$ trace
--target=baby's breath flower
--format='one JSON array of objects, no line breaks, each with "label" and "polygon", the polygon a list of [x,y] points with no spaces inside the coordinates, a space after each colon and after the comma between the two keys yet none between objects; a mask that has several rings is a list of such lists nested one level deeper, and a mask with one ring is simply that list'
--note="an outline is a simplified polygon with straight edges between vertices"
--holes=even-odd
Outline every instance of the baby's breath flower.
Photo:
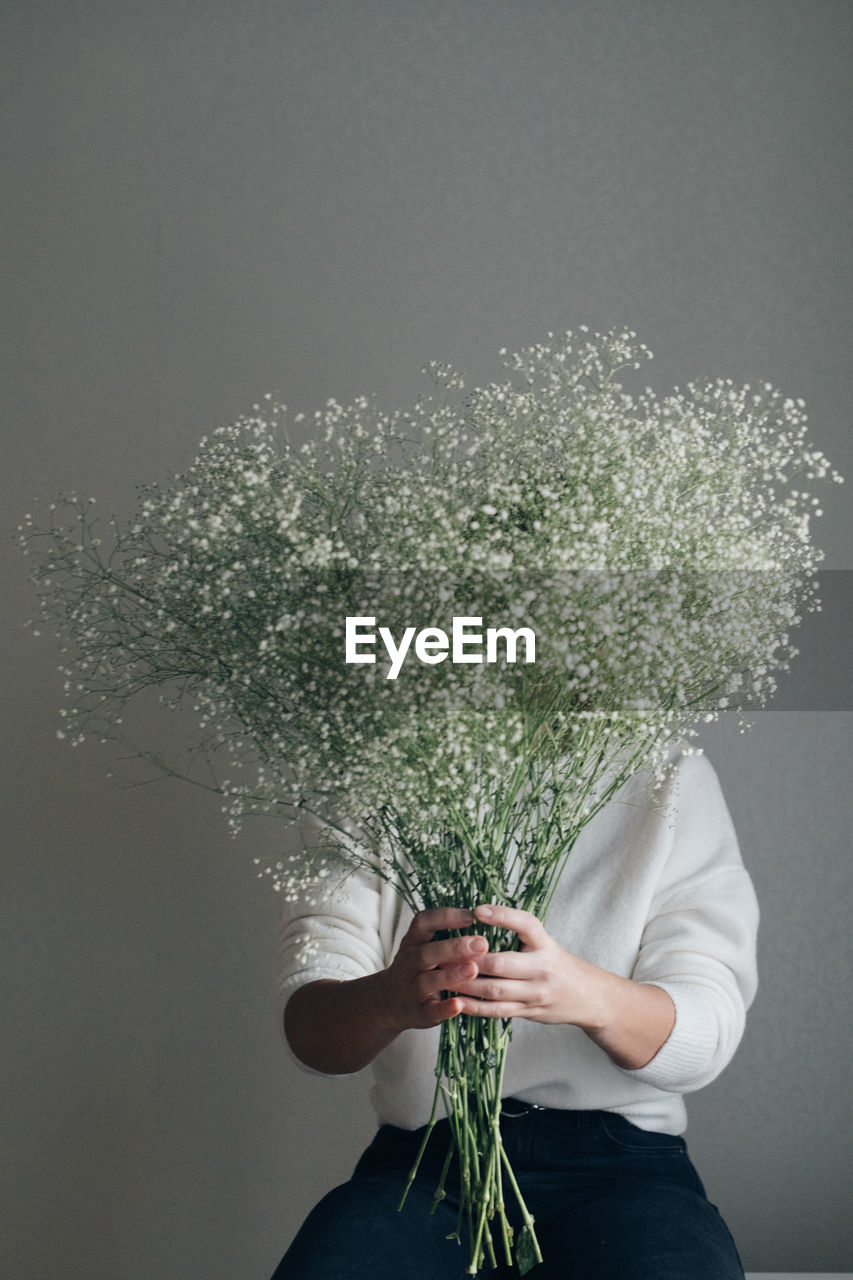
[{"label": "baby's breath flower", "polygon": [[[246,781],[223,790],[234,823],[245,810],[347,812],[375,846],[391,835],[410,856],[414,829],[433,849],[444,845],[451,813],[467,814],[478,787],[505,788],[515,760],[533,752],[551,793],[577,791],[584,749],[598,758],[605,723],[609,766],[620,752],[653,768],[668,742],[727,709],[764,704],[795,653],[787,634],[804,612],[819,607],[812,581],[821,554],[811,542],[810,522],[823,508],[799,478],[841,480],[822,454],[806,445],[804,404],[764,384],[739,388],[722,379],[659,398],[648,388],[630,397],[616,379],[652,358],[631,330],[595,335],[582,328],[503,358],[510,377],[463,393],[463,379],[447,363],[427,366],[436,391],[406,411],[384,413],[362,396],[347,407],[330,398],[315,414],[316,438],[292,448],[287,410],[268,393],[243,419],[202,439],[194,466],[167,486],[144,489],[137,516],[108,548],[89,517],[93,500],[70,496],[52,503],[46,532],[25,515],[21,531],[24,549],[42,551],[36,569],[45,613],[77,651],[68,668],[76,700],[62,727],[76,741],[87,724],[109,738],[125,702],[149,686],[167,686],[196,709],[205,751],[226,751]],[[441,626],[456,613],[534,629],[540,643],[535,666],[408,668],[390,685],[380,667],[347,668],[342,660],[342,623],[349,614],[377,616],[380,626]],[[434,882],[458,896],[458,881],[439,873]],[[422,897],[432,874],[423,870],[416,880]],[[579,801],[573,820],[589,818]]]}]

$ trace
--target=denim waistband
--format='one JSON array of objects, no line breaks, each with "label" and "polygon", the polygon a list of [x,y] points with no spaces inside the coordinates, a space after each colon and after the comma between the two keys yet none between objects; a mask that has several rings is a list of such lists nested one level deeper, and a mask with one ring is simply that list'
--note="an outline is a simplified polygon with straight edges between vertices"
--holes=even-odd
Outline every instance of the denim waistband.
[{"label": "denim waistband", "polygon": [[520,1119],[530,1115],[545,1115],[557,1121],[566,1128],[583,1128],[589,1126],[597,1112],[581,1110],[554,1109],[512,1097],[502,1099],[500,1115],[502,1119],[511,1120]]},{"label": "denim waistband", "polygon": [[[513,1097],[504,1099],[500,1125],[505,1150],[517,1176],[529,1172],[570,1170],[578,1160],[581,1168],[602,1170],[636,1164],[647,1170],[657,1158],[670,1169],[678,1162],[675,1157],[687,1157],[686,1144],[682,1136],[642,1129],[619,1113],[607,1110],[575,1110],[548,1108]],[[359,1174],[396,1168],[407,1173],[426,1134],[426,1126],[409,1131],[384,1123],[358,1165]],[[422,1181],[438,1180],[451,1138],[448,1118],[437,1119],[421,1160]],[[683,1173],[692,1180],[697,1175],[685,1159]]]}]

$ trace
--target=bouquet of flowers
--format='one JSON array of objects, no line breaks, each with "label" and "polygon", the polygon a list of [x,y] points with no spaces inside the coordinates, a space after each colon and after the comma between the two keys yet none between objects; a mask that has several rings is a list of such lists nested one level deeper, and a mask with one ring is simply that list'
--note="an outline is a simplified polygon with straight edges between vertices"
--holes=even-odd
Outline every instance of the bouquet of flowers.
[{"label": "bouquet of flowers", "polygon": [[[65,639],[67,706],[60,736],[116,738],[126,704],[148,687],[197,716],[196,745],[216,767],[208,784],[221,795],[233,826],[253,811],[320,818],[327,836],[323,849],[266,867],[276,889],[292,899],[323,894],[324,886],[358,867],[389,881],[410,909],[501,902],[543,916],[580,830],[642,766],[662,781],[667,743],[692,737],[698,722],[765,704],[795,651],[788,636],[804,610],[818,608],[810,518],[822,513],[806,482],[841,478],[805,440],[805,407],[765,385],[755,390],[720,381],[657,399],[650,389],[628,396],[616,376],[652,357],[631,331],[594,335],[583,329],[507,357],[504,381],[470,390],[448,366],[430,365],[433,390],[409,409],[386,414],[366,399],[317,411],[308,443],[293,439],[301,421],[270,396],[251,415],[203,440],[195,463],[167,487],[144,489],[136,519],[103,542],[88,503],[73,496],[53,503],[47,529],[27,517],[21,530],[45,613]],[[443,1105],[453,1136],[435,1202],[455,1156],[463,1190],[456,1236],[467,1230],[470,1274],[514,1256],[522,1272],[541,1259],[534,1227],[502,1147],[498,1115],[512,1022],[463,1016],[442,1024],[434,1102],[421,1154]],[[523,1229],[513,1239],[504,1188],[517,1198]],[[493,947],[517,947],[517,937],[478,924]],[[160,770],[175,771],[158,753],[147,753]]]}]

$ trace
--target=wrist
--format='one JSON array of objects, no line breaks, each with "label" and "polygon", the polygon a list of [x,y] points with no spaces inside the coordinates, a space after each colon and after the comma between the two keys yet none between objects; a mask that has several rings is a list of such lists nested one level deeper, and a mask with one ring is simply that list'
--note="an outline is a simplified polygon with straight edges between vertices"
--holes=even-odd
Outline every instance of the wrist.
[{"label": "wrist", "polygon": [[556,973],[556,998],[553,1002],[550,1021],[575,1026],[589,1034],[605,1027],[612,1017],[612,999],[607,979],[613,976],[597,966],[560,948],[558,954],[558,967]]},{"label": "wrist", "polygon": [[649,1064],[669,1037],[675,1022],[675,1006],[669,994],[659,987],[601,971],[600,995],[596,1010],[583,1029],[598,1046],[603,1049],[617,1066],[627,1070],[637,1070]]},{"label": "wrist", "polygon": [[369,995],[371,1012],[377,1033],[389,1042],[409,1027],[402,1010],[398,997],[393,973],[391,967],[378,971],[363,980]]},{"label": "wrist", "polygon": [[619,1017],[619,984],[626,980],[589,962],[574,957],[578,969],[571,977],[571,996],[573,1008],[572,1024],[577,1026],[595,1040],[607,1034]]}]

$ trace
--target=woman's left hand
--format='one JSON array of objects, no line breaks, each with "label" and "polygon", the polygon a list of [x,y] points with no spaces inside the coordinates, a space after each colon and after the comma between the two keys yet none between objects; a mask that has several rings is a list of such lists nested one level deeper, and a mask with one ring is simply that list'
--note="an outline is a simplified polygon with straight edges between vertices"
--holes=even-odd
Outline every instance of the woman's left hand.
[{"label": "woman's left hand", "polygon": [[465,1014],[505,1019],[523,1018],[538,1022],[579,1026],[620,1068],[635,1070],[648,1064],[667,1040],[675,1024],[675,1006],[668,992],[659,986],[622,977],[567,952],[548,933],[540,921],[529,912],[500,905],[482,905],[474,910],[478,921],[517,933],[522,945],[519,951],[493,951],[477,957],[477,976],[455,987]]},{"label": "woman's left hand", "polygon": [[475,908],[477,921],[517,933],[522,945],[519,951],[493,951],[477,958],[478,976],[454,988],[456,993],[463,998],[463,1013],[504,1019],[520,1017],[545,1023],[570,1023],[582,1026],[591,1026],[603,1019],[605,1011],[601,1008],[602,984],[597,978],[603,971],[564,950],[548,933],[540,921],[529,912],[505,906],[486,905]]}]

